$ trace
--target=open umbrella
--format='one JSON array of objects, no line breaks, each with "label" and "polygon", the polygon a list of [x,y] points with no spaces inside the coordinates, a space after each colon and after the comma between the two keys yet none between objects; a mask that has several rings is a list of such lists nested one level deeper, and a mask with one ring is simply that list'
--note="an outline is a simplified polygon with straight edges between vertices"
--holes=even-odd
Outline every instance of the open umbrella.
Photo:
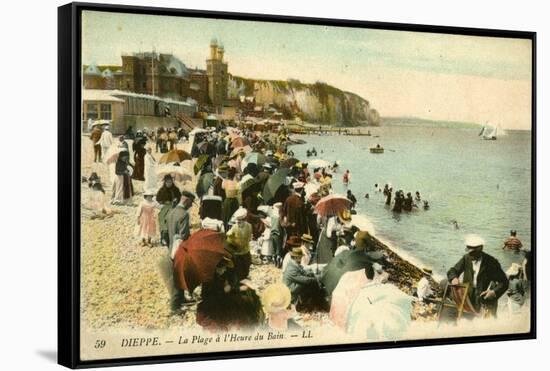
[{"label": "open umbrella", "polygon": [[347,258],[352,251],[348,250],[344,251],[333,257],[331,261],[326,265],[321,276],[321,280],[328,294],[330,295],[336,287],[339,281],[342,276],[346,271],[344,267],[346,262]]},{"label": "open umbrella", "polygon": [[308,162],[309,167],[314,168],[326,168],[330,166],[332,164],[328,162],[328,161],[320,159],[315,159]]},{"label": "open umbrella", "polygon": [[316,213],[321,217],[325,217],[337,215],[338,213],[351,208],[351,201],[342,195],[336,194],[331,194],[320,199],[316,205],[314,211]]},{"label": "open umbrella", "polygon": [[262,194],[263,199],[267,203],[275,197],[277,191],[285,182],[286,178],[290,172],[290,168],[280,168],[268,179],[264,187]]},{"label": "open umbrella", "polygon": [[334,289],[335,289],[344,273],[359,270],[371,265],[379,260],[375,252],[366,253],[360,250],[346,250],[335,256],[324,269],[321,280],[328,294],[331,294]]},{"label": "open umbrella", "polygon": [[243,159],[241,165],[243,169],[249,164],[255,164],[259,166],[262,166],[266,161],[266,156],[257,152],[251,152],[246,155]]},{"label": "open umbrella", "polygon": [[285,168],[291,168],[301,161],[295,158],[287,158],[289,159],[282,160],[280,163],[280,167]]},{"label": "open umbrella", "polygon": [[173,149],[174,150],[172,150],[165,154],[159,159],[159,163],[163,163],[166,164],[172,162],[181,162],[186,160],[190,160],[192,159],[191,155],[187,152],[186,151]]},{"label": "open umbrella", "polygon": [[188,170],[180,166],[176,166],[167,164],[169,165],[160,165],[157,169],[157,175],[161,178],[168,174],[171,175],[174,181],[188,181],[192,180],[192,176]]},{"label": "open umbrella", "polygon": [[373,282],[362,289],[353,303],[348,312],[347,325],[347,331],[356,335],[359,335],[366,340],[371,341],[385,341],[389,340],[394,341],[402,339],[405,336],[411,322],[412,302],[413,298],[404,293],[395,286],[391,284],[385,284]]},{"label": "open umbrella", "polygon": [[216,267],[225,254],[224,249],[224,234],[212,230],[204,229],[194,233],[185,241],[181,242],[175,255],[173,266],[176,283],[179,288],[191,292],[198,286],[203,283],[211,281],[214,276]]},{"label": "open umbrella", "polygon": [[116,162],[120,153],[122,150],[126,151],[126,149],[124,148],[119,147],[115,145],[111,145],[107,151],[107,152],[105,156],[105,160],[106,164],[111,164]]},{"label": "open umbrella", "polygon": [[246,138],[242,137],[237,137],[233,139],[232,138],[231,144],[232,148],[243,147],[249,145],[249,141]]},{"label": "open umbrella", "polygon": [[212,184],[214,180],[215,176],[213,173],[209,172],[209,173],[202,174],[197,181],[196,190],[197,195],[200,197],[208,193],[208,190]]},{"label": "open umbrella", "polygon": [[194,173],[195,175],[198,174],[208,161],[209,159],[209,155],[205,154],[201,155],[200,155],[194,165],[194,169],[193,167]]}]

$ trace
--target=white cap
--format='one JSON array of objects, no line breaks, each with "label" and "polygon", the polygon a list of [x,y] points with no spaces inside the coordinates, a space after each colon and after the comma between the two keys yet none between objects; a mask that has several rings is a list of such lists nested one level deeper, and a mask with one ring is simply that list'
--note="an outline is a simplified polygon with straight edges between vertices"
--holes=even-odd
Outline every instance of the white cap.
[{"label": "white cap", "polygon": [[303,182],[297,181],[298,182],[294,182],[292,185],[294,189],[299,189],[303,188],[305,184]]},{"label": "white cap", "polygon": [[464,237],[464,242],[467,248],[474,248],[484,246],[485,242],[480,236],[473,234],[469,234]]}]

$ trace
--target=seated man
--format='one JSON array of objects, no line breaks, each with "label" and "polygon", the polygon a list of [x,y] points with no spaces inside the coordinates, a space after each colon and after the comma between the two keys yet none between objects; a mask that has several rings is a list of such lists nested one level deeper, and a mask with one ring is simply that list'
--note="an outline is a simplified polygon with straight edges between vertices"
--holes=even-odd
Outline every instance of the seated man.
[{"label": "seated man", "polygon": [[290,252],[291,259],[283,272],[283,283],[291,290],[291,302],[296,305],[298,311],[328,310],[328,306],[324,296],[323,290],[321,289],[317,279],[314,274],[305,270],[300,263],[303,256],[303,251],[301,247],[295,247]]}]

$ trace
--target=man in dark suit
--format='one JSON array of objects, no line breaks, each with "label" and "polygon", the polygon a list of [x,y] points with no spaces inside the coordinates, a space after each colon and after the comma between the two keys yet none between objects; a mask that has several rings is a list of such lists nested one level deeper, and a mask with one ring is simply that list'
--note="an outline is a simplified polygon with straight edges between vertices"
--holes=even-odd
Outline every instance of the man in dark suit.
[{"label": "man in dark suit", "polygon": [[187,240],[190,234],[190,218],[188,210],[191,206],[195,198],[195,195],[187,191],[183,191],[180,201],[173,209],[169,211],[166,217],[166,223],[168,228],[169,248],[172,248],[172,244],[176,238],[182,241]]},{"label": "man in dark suit", "polygon": [[[168,232],[169,243],[168,245],[169,251],[172,251],[174,242],[175,240],[184,241],[188,239],[190,235],[190,215],[188,209],[192,206],[195,196],[193,193],[186,191],[182,191],[180,201],[174,208],[169,211],[166,217],[166,221]],[[174,287],[174,295],[172,299],[172,310],[177,314],[186,300],[185,293],[178,285],[176,277],[173,277]]]},{"label": "man in dark suit", "polygon": [[469,299],[476,310],[496,316],[498,303],[498,299],[505,293],[508,288],[509,282],[498,261],[493,257],[483,252],[484,240],[480,237],[476,235],[469,235],[465,237],[466,253],[447,273],[447,277],[451,284],[459,284],[459,276],[463,274],[462,282],[470,284]]}]

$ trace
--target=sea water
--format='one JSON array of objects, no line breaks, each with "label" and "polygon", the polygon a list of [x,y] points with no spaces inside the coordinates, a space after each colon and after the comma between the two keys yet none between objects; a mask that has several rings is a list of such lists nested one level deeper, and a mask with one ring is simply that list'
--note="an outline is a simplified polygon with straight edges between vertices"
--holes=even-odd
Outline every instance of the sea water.
[{"label": "sea water", "polygon": [[[509,131],[495,141],[482,140],[479,136],[479,128],[432,126],[405,126],[393,125],[371,129],[372,136],[337,136],[301,135],[308,144],[291,147],[297,157],[307,163],[306,150],[315,146],[318,153],[316,157],[332,162],[339,161],[340,167],[333,179],[333,186],[336,192],[343,194],[350,188],[358,200],[356,208],[358,213],[367,216],[375,226],[377,236],[391,245],[418,264],[433,269],[436,274],[444,274],[465,253],[463,239],[466,234],[477,233],[487,241],[484,250],[498,259],[505,271],[513,262],[519,262],[523,259],[519,254],[501,249],[504,241],[509,235],[510,229],[515,229],[524,246],[531,248],[531,131]],[[421,202],[417,202],[419,207],[411,212],[394,213],[385,203],[385,197],[375,189],[375,182],[382,189],[387,182],[392,185],[394,193],[400,189],[413,195],[419,191],[423,200],[429,200],[430,210],[423,210]],[[348,188],[343,185],[342,175],[347,168],[352,175]],[[383,154],[371,154],[368,149],[379,144],[386,149]]]}]

